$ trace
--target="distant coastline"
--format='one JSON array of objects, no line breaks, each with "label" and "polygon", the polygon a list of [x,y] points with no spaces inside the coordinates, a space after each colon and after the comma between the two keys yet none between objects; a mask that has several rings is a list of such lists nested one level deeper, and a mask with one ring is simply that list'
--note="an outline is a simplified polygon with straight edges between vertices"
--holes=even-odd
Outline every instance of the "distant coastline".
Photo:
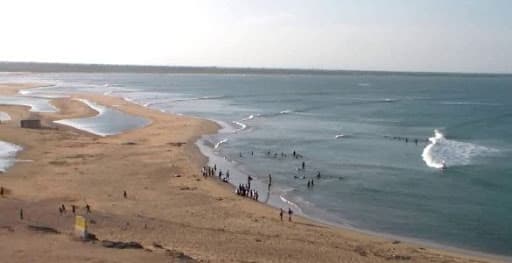
[{"label": "distant coastline", "polygon": [[396,71],[381,71],[322,69],[279,68],[236,67],[198,66],[174,66],[152,65],[134,65],[112,64],[93,64],[38,62],[5,62],[0,62],[0,72],[21,72],[44,73],[146,73],[169,74],[248,74],[271,75],[368,75],[374,75],[378,76],[382,75],[415,76],[435,76],[456,77],[460,76],[471,77],[504,77],[502,76],[512,77],[512,73],[476,73],[454,72],[418,72]]}]

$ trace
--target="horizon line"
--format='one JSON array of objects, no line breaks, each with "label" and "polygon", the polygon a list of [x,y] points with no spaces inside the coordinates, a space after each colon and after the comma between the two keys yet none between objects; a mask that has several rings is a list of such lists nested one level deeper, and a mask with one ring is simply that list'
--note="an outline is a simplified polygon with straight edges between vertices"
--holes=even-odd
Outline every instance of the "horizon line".
[{"label": "horizon line", "polygon": [[[133,64],[93,63],[58,62],[36,61],[0,61],[0,71],[8,72],[37,72],[41,73],[46,72],[92,72],[106,72],[102,71],[87,70],[86,68],[98,67],[109,68],[109,73],[122,72],[130,72],[137,73],[137,69],[141,70],[145,69],[153,69],[157,73],[199,73],[222,74],[242,74],[246,73],[253,74],[296,74],[327,75],[358,74],[389,74],[412,75],[443,75],[494,76],[512,76],[512,72],[508,73],[502,72],[468,72],[446,71],[418,71],[396,70],[375,70],[353,69],[315,68],[285,67],[251,67],[206,65],[202,66],[179,65],[159,64]],[[19,68],[21,65],[42,66],[46,65],[61,66],[75,66],[83,69],[75,71],[73,69],[67,68],[56,71],[40,69],[35,68],[23,70]],[[151,72],[138,72],[141,73],[153,73]],[[4,66],[8,68],[4,71]],[[117,68],[117,71],[112,68]],[[210,72],[205,71],[210,70]]]}]

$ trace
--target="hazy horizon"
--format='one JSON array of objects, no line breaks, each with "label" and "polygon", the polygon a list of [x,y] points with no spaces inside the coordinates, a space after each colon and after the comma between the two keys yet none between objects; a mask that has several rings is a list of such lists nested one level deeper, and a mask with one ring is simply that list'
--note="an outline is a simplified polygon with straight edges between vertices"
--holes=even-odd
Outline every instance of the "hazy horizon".
[{"label": "hazy horizon", "polygon": [[4,34],[4,41],[0,42],[0,61],[134,65],[292,69],[471,73],[512,73],[512,18],[508,18],[508,10],[512,10],[512,2],[503,0],[475,1],[456,0],[448,2],[437,0],[401,1],[397,0],[327,1],[228,1],[131,1],[114,3],[95,0],[82,3],[72,3],[65,1],[47,1],[23,0],[1,4],[0,28]]}]

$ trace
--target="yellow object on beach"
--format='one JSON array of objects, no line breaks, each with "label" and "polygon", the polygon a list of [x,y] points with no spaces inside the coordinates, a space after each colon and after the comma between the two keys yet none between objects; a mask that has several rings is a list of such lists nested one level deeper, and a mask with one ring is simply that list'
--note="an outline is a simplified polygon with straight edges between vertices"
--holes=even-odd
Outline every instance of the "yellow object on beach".
[{"label": "yellow object on beach", "polygon": [[87,223],[86,219],[82,216],[76,216],[75,219],[75,233],[81,237],[81,238],[85,238],[87,234]]}]

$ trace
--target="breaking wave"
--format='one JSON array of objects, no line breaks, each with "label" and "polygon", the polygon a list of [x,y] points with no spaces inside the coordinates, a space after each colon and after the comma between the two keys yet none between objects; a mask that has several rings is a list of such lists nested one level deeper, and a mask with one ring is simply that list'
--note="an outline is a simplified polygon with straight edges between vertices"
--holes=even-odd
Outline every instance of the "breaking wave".
[{"label": "breaking wave", "polygon": [[228,142],[228,139],[226,138],[224,139],[223,139],[215,144],[214,147],[214,149],[218,149],[221,145]]},{"label": "breaking wave", "polygon": [[447,167],[456,166],[461,166],[470,164],[472,158],[496,151],[495,149],[490,148],[469,143],[446,139],[444,135],[439,130],[434,130],[434,136],[429,138],[430,143],[423,149],[422,157],[426,165],[432,168],[441,169],[445,166]]},{"label": "breaking wave", "polygon": [[235,121],[233,121],[231,122],[240,128],[235,131],[241,131],[246,129],[247,127],[247,125],[241,122]]}]

